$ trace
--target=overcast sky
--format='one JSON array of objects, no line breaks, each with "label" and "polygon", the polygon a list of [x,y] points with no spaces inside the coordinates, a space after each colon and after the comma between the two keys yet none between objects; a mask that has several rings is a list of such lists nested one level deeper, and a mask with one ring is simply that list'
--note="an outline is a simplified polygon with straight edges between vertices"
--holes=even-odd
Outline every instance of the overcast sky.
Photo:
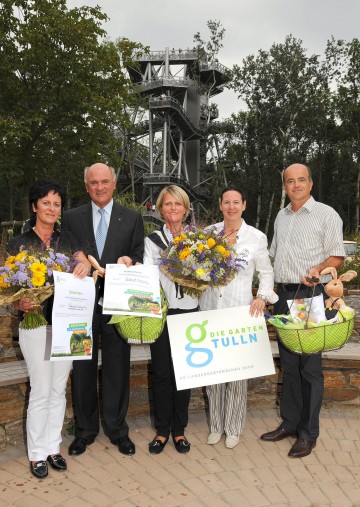
[{"label": "overcast sky", "polygon": [[[219,20],[226,32],[219,58],[220,63],[230,68],[235,64],[241,64],[242,59],[251,54],[256,54],[259,49],[268,50],[274,42],[279,43],[283,42],[286,35],[291,34],[302,41],[309,54],[323,54],[327,40],[332,36],[347,40],[360,37],[360,0],[166,0],[67,0],[68,8],[84,5],[94,6],[99,4],[110,19],[104,26],[110,39],[125,37],[133,41],[149,46],[151,50],[162,50],[166,47],[186,49],[193,46],[193,35],[199,31],[203,39],[208,41],[209,33],[206,24],[208,20]],[[228,117],[231,113],[239,111],[239,104],[233,91],[226,90],[220,95],[216,96],[214,100],[219,106],[220,117]]]}]

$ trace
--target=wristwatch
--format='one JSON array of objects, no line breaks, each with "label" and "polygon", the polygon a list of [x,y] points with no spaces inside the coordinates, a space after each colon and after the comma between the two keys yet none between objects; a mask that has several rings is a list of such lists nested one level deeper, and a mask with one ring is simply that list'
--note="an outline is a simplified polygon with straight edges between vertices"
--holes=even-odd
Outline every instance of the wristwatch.
[{"label": "wristwatch", "polygon": [[265,296],[259,293],[257,293],[257,298],[260,298],[264,300],[265,302],[266,304],[267,302],[267,300]]}]

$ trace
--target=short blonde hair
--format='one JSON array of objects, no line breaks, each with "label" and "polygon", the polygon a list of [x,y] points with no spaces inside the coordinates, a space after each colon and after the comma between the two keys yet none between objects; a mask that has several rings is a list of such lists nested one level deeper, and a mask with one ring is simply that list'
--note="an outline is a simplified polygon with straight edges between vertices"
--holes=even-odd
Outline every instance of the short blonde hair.
[{"label": "short blonde hair", "polygon": [[190,212],[191,208],[190,202],[189,198],[187,194],[183,189],[178,186],[174,185],[170,185],[163,188],[160,193],[157,199],[156,204],[156,208],[159,213],[161,213],[161,209],[166,195],[168,193],[173,197],[182,203],[186,209],[185,215],[184,216],[184,220],[187,218]]}]

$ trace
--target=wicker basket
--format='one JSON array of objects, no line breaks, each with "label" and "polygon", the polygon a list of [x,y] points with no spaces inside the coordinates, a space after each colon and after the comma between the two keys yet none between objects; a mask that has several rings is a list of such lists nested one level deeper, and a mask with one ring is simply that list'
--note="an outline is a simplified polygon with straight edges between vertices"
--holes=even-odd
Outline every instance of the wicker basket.
[{"label": "wicker basket", "polygon": [[350,337],[354,327],[355,317],[355,312],[351,317],[347,318],[343,315],[343,321],[338,323],[328,323],[320,324],[315,327],[309,327],[306,329],[301,329],[289,328],[289,324],[276,324],[270,321],[276,328],[278,336],[281,342],[286,348],[292,352],[300,354],[315,354],[338,349],[344,346]]},{"label": "wicker basket", "polygon": [[130,344],[140,345],[153,343],[161,334],[165,324],[168,308],[168,304],[163,294],[162,295],[161,305],[162,311],[162,318],[148,317],[143,317],[128,315],[113,315],[108,324],[114,324],[117,331],[122,338]]}]

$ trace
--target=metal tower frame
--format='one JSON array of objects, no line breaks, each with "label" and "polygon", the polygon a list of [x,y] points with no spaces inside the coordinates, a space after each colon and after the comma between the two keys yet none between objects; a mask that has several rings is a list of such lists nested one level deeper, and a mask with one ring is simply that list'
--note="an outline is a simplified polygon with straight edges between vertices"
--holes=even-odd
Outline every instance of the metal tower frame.
[{"label": "metal tower frame", "polygon": [[216,60],[209,62],[206,53],[195,48],[183,50],[167,49],[160,51],[151,51],[145,54],[133,54],[134,66],[127,69],[135,91],[143,99],[143,104],[134,111],[132,128],[128,135],[132,142],[140,143],[147,153],[146,161],[137,157],[134,162],[137,181],[141,180],[148,193],[144,202],[149,201],[153,202],[153,197],[161,187],[172,183],[181,186],[188,194],[193,202],[203,207],[209,196],[209,178],[202,177],[200,167],[205,165],[206,155],[206,143],[210,135],[215,136],[217,132],[224,132],[224,124],[212,121],[217,117],[209,101],[211,97],[222,92],[225,85],[231,81],[231,72]]}]

